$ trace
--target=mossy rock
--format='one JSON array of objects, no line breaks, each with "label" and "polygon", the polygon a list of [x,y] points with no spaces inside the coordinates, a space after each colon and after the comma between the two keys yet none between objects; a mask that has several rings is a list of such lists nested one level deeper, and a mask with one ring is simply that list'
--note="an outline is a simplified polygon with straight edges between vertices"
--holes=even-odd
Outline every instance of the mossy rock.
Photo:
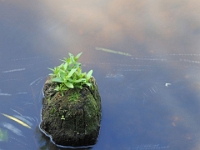
[{"label": "mossy rock", "polygon": [[42,115],[42,121],[40,125],[41,130],[46,134],[52,138],[53,142],[58,145],[67,146],[87,146],[95,144],[99,133],[101,116],[101,100],[96,83],[94,77],[91,77],[90,82],[91,80],[92,86],[90,87],[84,85],[82,89],[76,88],[67,90],[62,96],[60,92],[55,92],[56,83],[51,82],[50,76],[45,83],[43,91],[44,93]]}]

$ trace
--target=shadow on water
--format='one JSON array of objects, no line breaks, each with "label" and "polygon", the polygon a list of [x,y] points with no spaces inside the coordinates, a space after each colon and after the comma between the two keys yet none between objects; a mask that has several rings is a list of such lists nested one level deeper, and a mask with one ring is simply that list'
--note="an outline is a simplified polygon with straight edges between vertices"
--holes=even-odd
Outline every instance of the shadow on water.
[{"label": "shadow on water", "polygon": [[[68,56],[68,52],[76,54],[82,50],[83,54],[80,59],[84,71],[94,69],[94,77],[96,78],[102,100],[102,117],[100,133],[97,143],[90,149],[129,150],[167,149],[174,150],[178,149],[191,150],[199,149],[200,129],[199,125],[200,103],[199,98],[200,82],[199,78],[200,72],[199,34],[200,29],[199,16],[199,2],[194,0],[187,2],[170,1],[166,2],[162,1],[157,2],[121,0],[95,1],[88,0],[83,2],[77,1],[66,2],[61,0],[55,2],[44,0],[43,2],[37,1],[2,1],[0,3],[0,111],[0,150],[10,150],[14,149],[27,150],[53,150],[62,149],[55,146],[38,128],[41,119],[42,97],[42,87],[50,71],[48,67],[52,68],[60,63],[59,59]],[[3,115],[4,114],[17,118],[27,124],[30,128]]]}]

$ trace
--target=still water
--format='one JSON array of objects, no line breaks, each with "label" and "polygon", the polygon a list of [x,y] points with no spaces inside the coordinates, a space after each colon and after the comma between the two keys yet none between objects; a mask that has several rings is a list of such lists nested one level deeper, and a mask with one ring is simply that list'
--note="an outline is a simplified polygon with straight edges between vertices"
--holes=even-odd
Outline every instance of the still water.
[{"label": "still water", "polygon": [[[200,2],[196,0],[185,1],[175,0],[110,0],[82,1],[78,0],[68,1],[61,0],[53,1],[45,0],[41,1],[9,0],[0,0],[0,125],[0,150],[11,150],[15,149],[26,150],[56,150],[61,149],[52,144],[49,139],[42,134],[39,129],[42,94],[43,85],[50,71],[48,69],[60,64],[59,58],[68,57],[69,52],[74,54],[83,53],[80,59],[84,71],[94,70],[93,74],[97,81],[102,101],[102,117],[100,134],[97,142],[91,150],[148,150],[152,149],[175,150],[179,149],[190,150],[200,149],[200,78],[200,8]],[[10,119],[3,114],[17,118],[26,123],[30,129]]]}]

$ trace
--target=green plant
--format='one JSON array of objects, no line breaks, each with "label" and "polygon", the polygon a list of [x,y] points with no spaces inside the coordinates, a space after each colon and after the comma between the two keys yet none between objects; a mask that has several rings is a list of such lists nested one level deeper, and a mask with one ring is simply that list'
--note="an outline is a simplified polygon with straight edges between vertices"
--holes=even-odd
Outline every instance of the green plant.
[{"label": "green plant", "polygon": [[61,120],[65,120],[64,114],[63,116],[62,114]]},{"label": "green plant", "polygon": [[70,88],[76,88],[74,87],[81,88],[82,90],[83,85],[90,86],[91,86],[90,79],[92,75],[93,71],[94,70],[90,70],[88,73],[84,72],[83,74],[81,67],[81,63],[78,62],[79,57],[81,56],[82,52],[80,53],[74,57],[74,55],[70,53],[69,54],[69,58],[65,58],[62,60],[60,61],[64,62],[62,64],[58,66],[53,68],[54,69],[50,68],[49,69],[54,72],[50,74],[52,81],[53,82],[59,83],[58,84],[55,89],[57,91],[61,92],[62,95],[64,95],[64,91],[68,90]]}]

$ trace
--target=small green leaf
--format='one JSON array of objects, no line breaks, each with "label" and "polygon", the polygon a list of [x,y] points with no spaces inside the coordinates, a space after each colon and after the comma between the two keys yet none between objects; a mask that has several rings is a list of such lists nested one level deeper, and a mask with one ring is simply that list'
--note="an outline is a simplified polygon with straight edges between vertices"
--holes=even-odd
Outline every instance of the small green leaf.
[{"label": "small green leaf", "polygon": [[69,52],[70,60],[73,64],[74,60],[74,55],[70,53]]},{"label": "small green leaf", "polygon": [[68,64],[66,62],[64,65],[64,70],[67,70],[68,66]]},{"label": "small green leaf", "polygon": [[62,83],[64,81],[60,78],[52,78],[53,83],[54,82],[57,82]]},{"label": "small green leaf", "polygon": [[69,88],[74,88],[73,84],[68,82],[69,83],[63,83]]},{"label": "small green leaf", "polygon": [[51,76],[54,76],[54,74],[52,73],[48,74]]},{"label": "small green leaf", "polygon": [[61,90],[60,89],[59,85],[58,87],[57,85],[55,89],[53,90],[57,91]]},{"label": "small green leaf", "polygon": [[86,76],[86,72],[85,72],[81,74],[81,77],[85,77]]},{"label": "small green leaf", "polygon": [[65,56],[63,59],[61,59],[59,60],[65,63],[67,62],[67,58]]},{"label": "small green leaf", "polygon": [[65,120],[64,114],[63,116],[62,114],[61,120]]},{"label": "small green leaf", "polygon": [[69,65],[70,62],[70,58],[67,58],[66,61]]},{"label": "small green leaf", "polygon": [[76,87],[82,89],[82,85],[76,85]]},{"label": "small green leaf", "polygon": [[64,71],[65,70],[64,65],[65,64],[61,64],[59,67],[61,68],[59,68],[61,72],[61,70]]},{"label": "small green leaf", "polygon": [[82,53],[81,51],[81,53],[77,54],[74,59],[76,62],[78,60]]},{"label": "small green leaf", "polygon": [[84,81],[85,83],[86,79],[82,78],[80,79],[72,81],[75,83],[83,82]]},{"label": "small green leaf", "polygon": [[81,69],[82,68],[78,67],[77,72],[80,76],[82,71]]},{"label": "small green leaf", "polygon": [[73,57],[74,57],[74,55],[70,53],[69,54],[70,58]]},{"label": "small green leaf", "polygon": [[62,79],[64,79],[66,75],[65,71],[60,71],[59,77]]},{"label": "small green leaf", "polygon": [[50,70],[54,72],[54,69],[50,68],[47,68]]},{"label": "small green leaf", "polygon": [[76,67],[76,69],[72,69],[67,76],[69,79],[77,69]]},{"label": "small green leaf", "polygon": [[91,83],[85,83],[86,85],[90,87],[91,85]]},{"label": "small green leaf", "polygon": [[86,80],[89,80],[90,79],[93,72],[93,70],[90,70],[86,76]]}]

